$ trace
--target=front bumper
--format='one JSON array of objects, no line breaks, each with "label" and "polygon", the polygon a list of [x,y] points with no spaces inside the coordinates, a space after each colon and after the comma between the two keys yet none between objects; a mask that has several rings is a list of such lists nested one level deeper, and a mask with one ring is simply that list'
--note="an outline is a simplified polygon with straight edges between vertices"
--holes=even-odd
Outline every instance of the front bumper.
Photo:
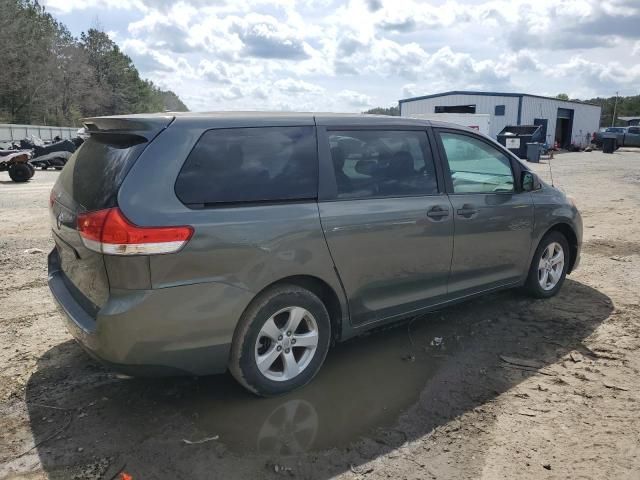
[{"label": "front bumper", "polygon": [[184,374],[197,375],[223,373],[227,368],[231,342],[237,321],[252,297],[251,293],[237,287],[215,282],[204,283],[149,290],[112,290],[106,303],[92,315],[77,300],[78,294],[60,267],[56,249],[49,254],[48,285],[70,333],[91,356],[119,371],[135,376]]}]

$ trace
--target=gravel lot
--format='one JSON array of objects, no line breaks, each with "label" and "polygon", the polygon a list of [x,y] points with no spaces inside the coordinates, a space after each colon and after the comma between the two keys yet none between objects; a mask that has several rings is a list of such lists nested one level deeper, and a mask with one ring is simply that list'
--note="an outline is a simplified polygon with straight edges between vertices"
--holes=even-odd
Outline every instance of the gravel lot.
[{"label": "gravel lot", "polygon": [[[54,308],[46,283],[46,255],[51,248],[47,211],[48,192],[59,173],[38,171],[29,184],[13,184],[4,172],[0,178],[0,478],[114,478],[121,469],[135,478],[334,478],[593,478],[640,479],[640,150],[620,150],[609,156],[599,152],[558,154],[553,161],[554,183],[575,197],[584,217],[585,230],[582,263],[554,300],[532,300],[515,291],[502,292],[421,317],[333,348],[319,377],[305,389],[277,399],[257,399],[244,392],[226,375],[202,378],[124,379],[95,363],[71,340]],[[547,161],[533,167],[548,179]],[[514,365],[511,357],[528,360],[527,366]]]}]

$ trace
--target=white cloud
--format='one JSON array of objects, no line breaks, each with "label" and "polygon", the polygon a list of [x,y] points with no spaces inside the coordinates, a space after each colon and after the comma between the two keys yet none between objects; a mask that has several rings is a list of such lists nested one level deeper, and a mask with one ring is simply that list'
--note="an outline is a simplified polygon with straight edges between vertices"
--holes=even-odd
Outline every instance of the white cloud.
[{"label": "white cloud", "polygon": [[371,97],[367,95],[351,90],[343,90],[338,93],[338,97],[346,102],[349,106],[354,107],[362,108],[369,107],[373,106]]},{"label": "white cloud", "polygon": [[147,72],[169,72],[175,75],[177,74],[183,77],[193,77],[194,71],[190,64],[185,58],[179,57],[155,50],[151,48],[141,40],[133,39],[128,39],[121,43],[122,50],[131,57],[138,69]]},{"label": "white cloud", "polygon": [[640,85],[640,64],[632,65],[627,65],[617,62],[599,63],[590,61],[578,55],[572,58],[566,63],[558,65],[553,74],[559,77],[571,79],[576,83],[580,82],[583,88],[589,88],[595,92],[601,92],[609,96],[618,90],[627,94],[637,94],[637,86]]},{"label": "white cloud", "polygon": [[44,0],[43,4],[48,8],[55,12],[64,13],[80,10],[104,9],[137,10],[147,10],[143,2],[139,0]]},{"label": "white cloud", "polygon": [[[264,109],[360,111],[370,106],[394,104],[399,98],[455,89],[474,89],[520,91],[542,94],[570,93],[574,96],[593,96],[619,90],[630,92],[640,83],[640,0],[537,0],[534,5],[528,0],[346,0],[104,0],[45,0],[47,7],[68,19],[79,11],[84,19],[99,18],[145,76],[179,94],[194,109]],[[100,19],[102,11],[109,10],[109,15]],[[79,28],[91,28],[91,20]]]},{"label": "white cloud", "polygon": [[324,93],[324,88],[301,80],[297,80],[290,78],[278,80],[273,85],[282,92],[293,95],[306,94],[318,95]]}]

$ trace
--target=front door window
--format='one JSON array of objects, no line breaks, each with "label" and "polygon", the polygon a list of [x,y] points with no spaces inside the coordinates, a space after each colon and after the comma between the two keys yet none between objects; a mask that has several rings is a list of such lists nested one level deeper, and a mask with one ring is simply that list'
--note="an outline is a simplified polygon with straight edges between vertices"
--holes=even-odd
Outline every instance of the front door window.
[{"label": "front door window", "polygon": [[481,140],[467,135],[446,132],[442,132],[440,135],[452,177],[454,193],[479,193],[514,192],[514,181],[509,158],[503,153]]}]

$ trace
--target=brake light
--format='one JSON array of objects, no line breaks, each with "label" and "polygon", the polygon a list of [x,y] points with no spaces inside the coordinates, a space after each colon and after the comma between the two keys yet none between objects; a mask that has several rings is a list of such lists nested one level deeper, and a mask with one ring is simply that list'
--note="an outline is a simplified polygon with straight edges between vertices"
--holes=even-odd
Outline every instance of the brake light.
[{"label": "brake light", "polygon": [[184,247],[193,234],[193,228],[189,226],[163,227],[140,227],[129,222],[118,207],[79,214],[77,218],[77,229],[85,246],[89,249],[101,253],[115,255],[145,255],[175,253]]}]

